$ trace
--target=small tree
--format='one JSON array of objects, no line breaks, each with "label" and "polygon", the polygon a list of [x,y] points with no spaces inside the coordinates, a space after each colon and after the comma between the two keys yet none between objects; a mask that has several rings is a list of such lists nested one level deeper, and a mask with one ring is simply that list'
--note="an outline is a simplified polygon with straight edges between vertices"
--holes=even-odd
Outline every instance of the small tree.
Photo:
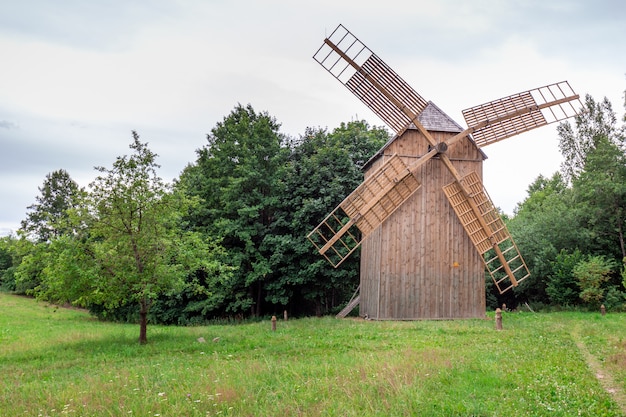
[{"label": "small tree", "polygon": [[614,261],[608,260],[602,256],[592,256],[586,261],[579,262],[573,269],[573,273],[578,281],[581,290],[580,294],[580,298],[586,303],[593,306],[598,306],[604,297],[604,291],[603,284],[609,280],[611,274],[616,266]]},{"label": "small tree", "polygon": [[139,343],[147,343],[147,317],[152,302],[161,295],[186,285],[185,278],[202,269],[214,270],[217,262],[212,248],[197,234],[181,231],[180,220],[191,204],[191,200],[162,181],[157,172],[156,154],[150,151],[147,144],[140,142],[138,134],[133,131],[132,155],[118,157],[111,168],[95,167],[100,174],[90,185],[90,191],[80,209],[74,212],[74,228],[80,231],[75,237],[56,240],[54,262],[49,262],[45,274],[46,282],[42,290],[48,299],[68,299],[79,305],[99,304],[111,308],[130,303],[137,303],[139,307],[140,325]]}]

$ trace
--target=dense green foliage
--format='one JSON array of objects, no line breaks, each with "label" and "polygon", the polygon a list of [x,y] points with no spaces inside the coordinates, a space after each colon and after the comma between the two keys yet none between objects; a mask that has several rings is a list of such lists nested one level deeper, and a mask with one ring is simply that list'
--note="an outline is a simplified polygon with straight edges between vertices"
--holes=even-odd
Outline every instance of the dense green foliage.
[{"label": "dense green foliage", "polygon": [[[177,324],[199,324],[215,318],[262,317],[287,311],[290,316],[321,315],[339,310],[358,287],[359,251],[335,270],[316,252],[305,236],[363,180],[362,167],[389,138],[387,131],[356,120],[332,130],[308,128],[298,139],[280,133],[280,124],[266,112],[257,112],[250,106],[239,105],[210,131],[206,144],[196,151],[196,160],[188,165],[174,184],[164,184],[157,174],[156,156],[134,136],[134,156],[117,158],[112,168],[102,168],[89,190],[81,190],[63,169],[48,175],[18,235],[0,239],[0,288],[60,303],[68,302],[86,306],[95,314],[113,320]],[[564,158],[561,172],[539,177],[528,187],[528,195],[506,222],[532,274],[514,291],[499,296],[487,278],[487,297],[489,308],[504,304],[513,309],[522,303],[559,308],[596,308],[601,303],[611,310],[624,309],[626,192],[626,134],[607,99],[599,103],[587,95],[581,114],[558,127],[559,142]]]},{"label": "dense green foliage", "polygon": [[16,262],[13,260],[12,249],[15,244],[15,238],[11,236],[0,237],[0,291],[15,291],[15,279],[14,275]]},{"label": "dense green foliage", "polygon": [[286,309],[292,314],[323,314],[342,304],[358,284],[358,257],[336,271],[314,252],[305,237],[362,179],[360,168],[389,138],[384,129],[370,128],[363,122],[344,124],[330,133],[320,129],[310,129],[299,139],[284,138],[278,131],[279,125],[266,113],[257,114],[251,106],[238,106],[208,135],[208,145],[197,151],[197,161],[186,168],[179,181],[190,195],[201,198],[203,202],[188,216],[189,227],[212,236],[219,236],[228,262],[236,268],[233,279],[214,291],[223,293],[221,305],[214,309],[213,314],[226,315],[242,313],[257,316],[268,313],[279,313]]}]

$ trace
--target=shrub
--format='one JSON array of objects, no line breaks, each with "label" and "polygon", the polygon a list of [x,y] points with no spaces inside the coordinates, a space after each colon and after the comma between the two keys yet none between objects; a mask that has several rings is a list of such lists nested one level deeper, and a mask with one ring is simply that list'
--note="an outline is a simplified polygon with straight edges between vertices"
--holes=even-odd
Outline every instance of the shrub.
[{"label": "shrub", "polygon": [[616,267],[616,263],[612,260],[608,260],[602,256],[591,256],[588,260],[579,262],[573,269],[573,273],[577,280],[581,291],[579,297],[587,304],[592,307],[598,307],[604,297],[605,290],[602,285],[609,280],[612,273]]}]

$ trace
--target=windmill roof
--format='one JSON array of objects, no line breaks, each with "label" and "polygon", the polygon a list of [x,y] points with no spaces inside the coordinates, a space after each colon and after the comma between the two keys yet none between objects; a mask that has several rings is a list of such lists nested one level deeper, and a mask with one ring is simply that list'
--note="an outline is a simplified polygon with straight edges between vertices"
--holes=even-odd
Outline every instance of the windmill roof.
[{"label": "windmill roof", "polygon": [[428,104],[418,116],[419,121],[427,130],[432,131],[459,133],[465,130],[449,116],[431,101],[429,101]]},{"label": "windmill roof", "polygon": [[[427,105],[418,117],[419,122],[429,131],[459,133],[465,130],[442,110],[430,100]],[[389,145],[399,136],[395,135],[374,155],[366,162],[362,168],[364,170],[379,157],[382,155]],[[418,129],[415,125],[411,124],[408,129]],[[484,159],[487,156],[479,149]],[[472,140],[471,135],[469,140]]]}]

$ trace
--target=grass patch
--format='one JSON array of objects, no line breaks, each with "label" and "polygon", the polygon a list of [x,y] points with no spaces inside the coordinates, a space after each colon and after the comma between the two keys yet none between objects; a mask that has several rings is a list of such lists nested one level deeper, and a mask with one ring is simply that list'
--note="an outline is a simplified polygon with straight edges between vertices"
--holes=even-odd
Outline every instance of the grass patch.
[{"label": "grass patch", "polygon": [[[27,299],[0,293],[0,415],[15,416],[159,416],[471,416],[621,416],[625,414],[601,385],[576,346],[579,339],[622,389],[626,390],[625,315],[613,314],[602,317],[593,313],[504,314],[504,331],[496,332],[492,320],[396,322],[369,322],[355,319],[313,318],[278,322],[277,332],[270,332],[270,321],[233,326],[177,327],[148,326],[149,345],[137,344],[138,326],[103,323],[80,311],[60,309]],[[208,342],[197,342],[200,336]]]}]

